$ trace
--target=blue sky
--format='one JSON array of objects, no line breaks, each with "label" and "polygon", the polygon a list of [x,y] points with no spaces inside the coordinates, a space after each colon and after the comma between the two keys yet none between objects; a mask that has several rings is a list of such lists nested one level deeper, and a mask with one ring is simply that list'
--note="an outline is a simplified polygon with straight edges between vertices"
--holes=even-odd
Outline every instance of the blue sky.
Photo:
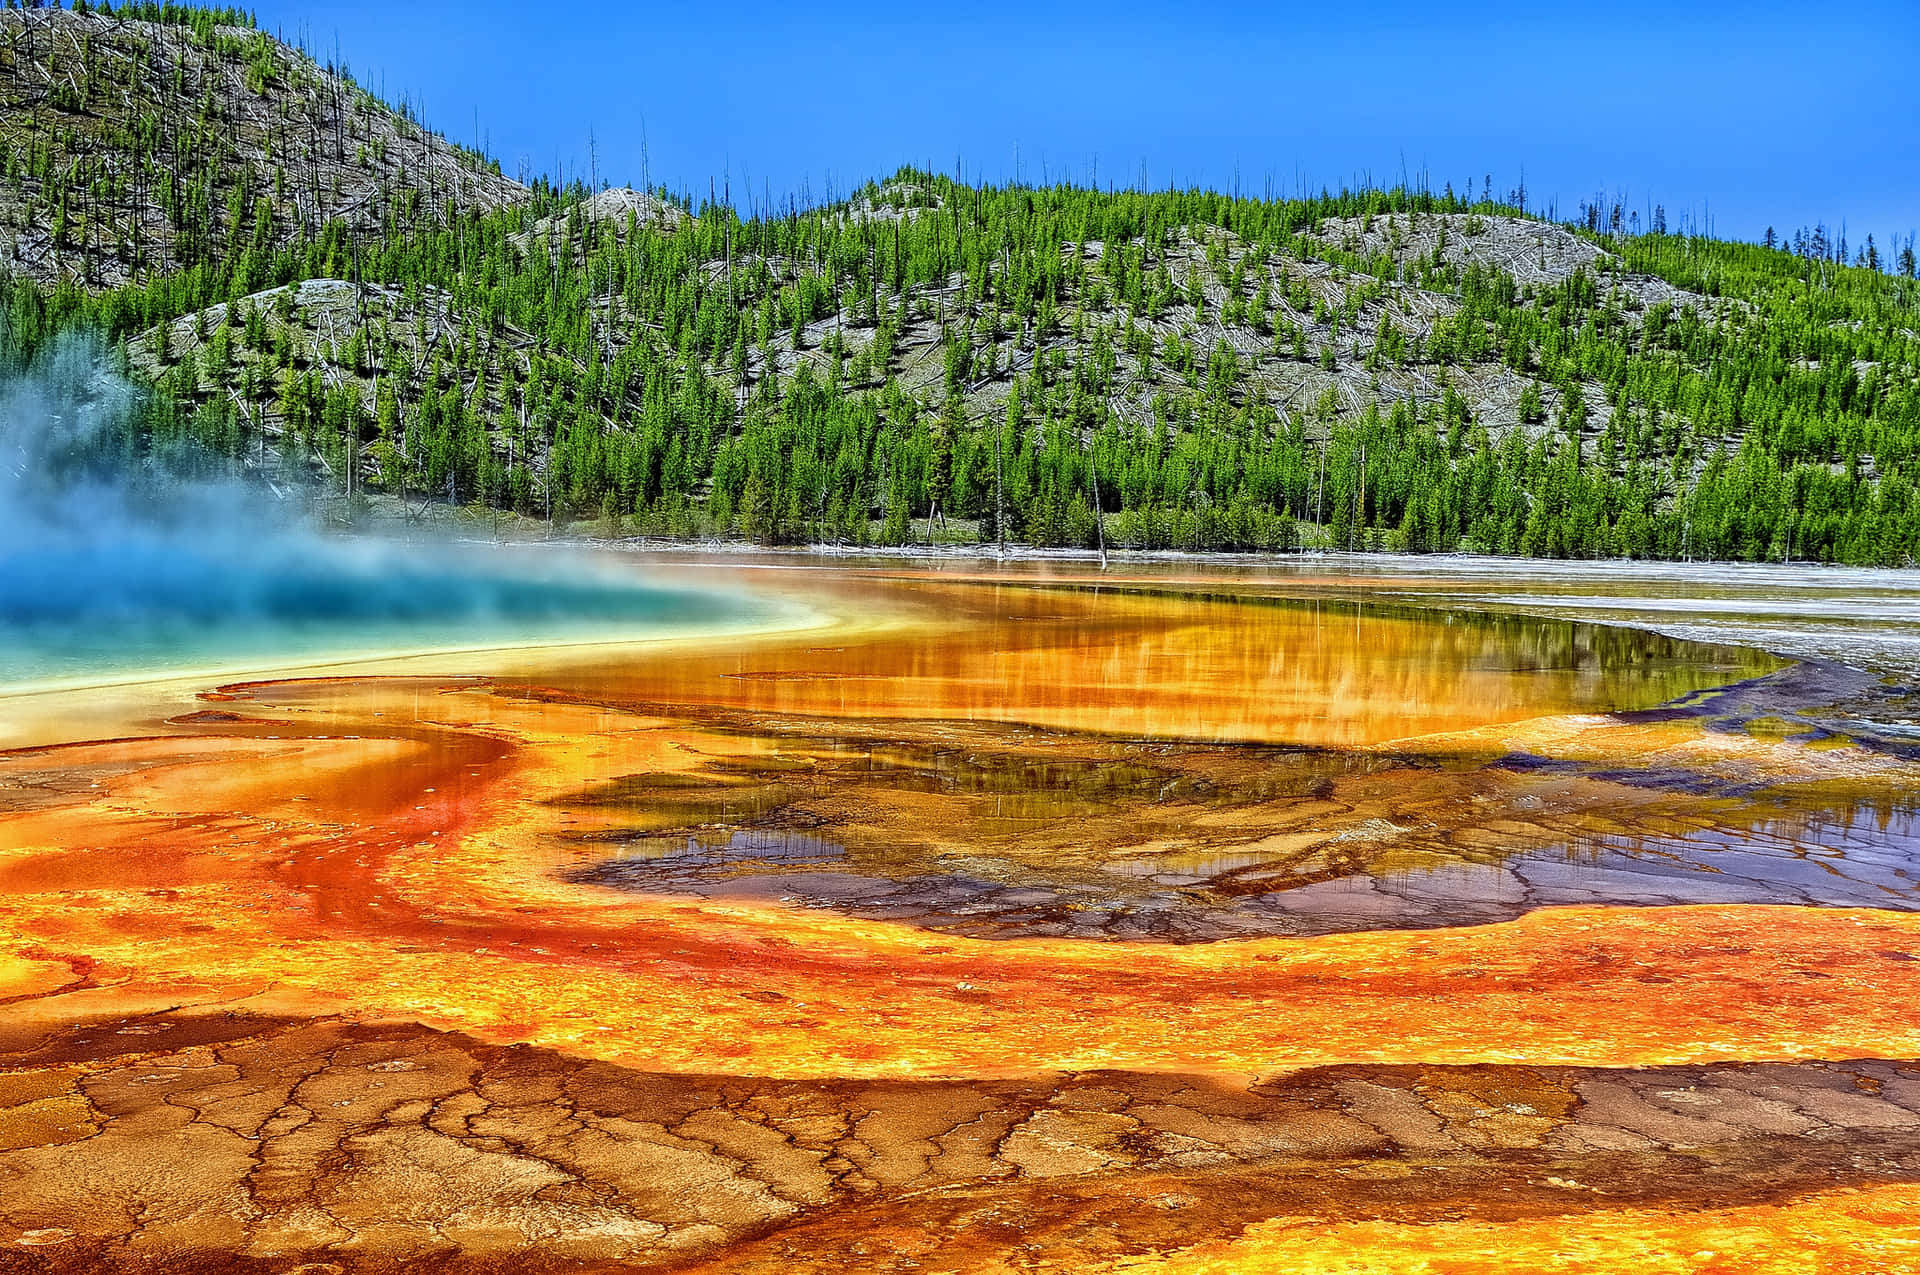
[{"label": "blue sky", "polygon": [[1920,226],[1920,4],[1867,2],[1830,15],[1816,6],[1686,5],[1271,4],[873,4],[535,4],[273,0],[257,6],[261,26],[303,39],[326,60],[336,47],[363,83],[422,102],[434,125],[465,142],[480,138],[508,171],[586,173],[590,162],[613,184],[655,182],[704,194],[709,178],[776,194],[839,190],[910,161],[990,179],[1070,175],[1081,180],[1199,184],[1281,191],[1428,173],[1434,186],[1492,177],[1497,192],[1524,180],[1535,200],[1556,199],[1564,213],[1597,192],[1696,216],[1724,235],[1757,238],[1766,227],[1845,221],[1853,244]]}]

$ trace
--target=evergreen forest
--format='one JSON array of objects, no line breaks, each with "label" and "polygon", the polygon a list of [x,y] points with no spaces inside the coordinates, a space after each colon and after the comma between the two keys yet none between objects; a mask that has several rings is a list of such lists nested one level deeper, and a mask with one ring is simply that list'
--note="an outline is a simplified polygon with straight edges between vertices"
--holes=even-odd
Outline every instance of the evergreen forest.
[{"label": "evergreen forest", "polygon": [[0,359],[17,372],[63,330],[96,331],[146,392],[125,447],[140,457],[192,446],[243,471],[272,469],[339,493],[345,516],[376,501],[452,507],[601,534],[872,545],[920,543],[1282,552],[1301,548],[1908,565],[1920,554],[1920,295],[1913,240],[1855,243],[1824,225],[1731,242],[1598,197],[1567,214],[1482,181],[1284,195],[1061,182],[990,185],[911,167],[818,199],[609,187],[596,176],[508,175],[477,149],[434,136],[411,105],[384,102],[341,66],[280,43],[239,10],[76,3],[0,11]]}]

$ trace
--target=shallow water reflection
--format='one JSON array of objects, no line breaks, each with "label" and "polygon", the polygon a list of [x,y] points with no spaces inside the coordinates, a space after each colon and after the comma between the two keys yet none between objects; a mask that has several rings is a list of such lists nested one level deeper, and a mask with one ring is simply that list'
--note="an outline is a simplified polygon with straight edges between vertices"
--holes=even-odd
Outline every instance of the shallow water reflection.
[{"label": "shallow water reflection", "polygon": [[[813,714],[839,719],[999,721],[1150,739],[1238,740],[1347,747],[1555,714],[1640,708],[1777,669],[1782,662],[1755,650],[1692,644],[1633,630],[1558,620],[1341,602],[1156,592],[1067,584],[1046,585],[858,578],[833,580],[828,604],[843,614],[885,619],[827,645],[729,646],[668,661],[544,660],[525,683],[563,686],[569,696],[628,706],[728,708],[761,715]],[[796,594],[816,602],[821,595],[789,581]]]}]

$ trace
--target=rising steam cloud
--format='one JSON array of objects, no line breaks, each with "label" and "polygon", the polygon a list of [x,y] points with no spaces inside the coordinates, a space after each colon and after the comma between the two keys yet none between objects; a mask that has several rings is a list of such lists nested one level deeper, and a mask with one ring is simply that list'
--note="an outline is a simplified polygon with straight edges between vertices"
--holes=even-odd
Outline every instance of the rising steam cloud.
[{"label": "rising steam cloud", "polygon": [[141,392],[112,369],[98,340],[71,334],[55,341],[31,369],[0,384],[0,685],[51,676],[70,677],[182,662],[230,663],[315,653],[639,634],[664,627],[739,621],[751,613],[745,604],[718,594],[647,587],[630,573],[596,569],[546,554],[527,556],[453,544],[404,546],[320,534],[285,487],[245,477],[191,445],[157,438],[136,446],[128,426]]}]

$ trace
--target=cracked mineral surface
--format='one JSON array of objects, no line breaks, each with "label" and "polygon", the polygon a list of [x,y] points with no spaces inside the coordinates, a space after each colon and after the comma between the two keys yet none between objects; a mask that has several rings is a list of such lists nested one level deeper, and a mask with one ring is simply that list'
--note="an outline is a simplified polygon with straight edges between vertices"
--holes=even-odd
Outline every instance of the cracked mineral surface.
[{"label": "cracked mineral surface", "polygon": [[1908,1219],[1920,1200],[1920,763],[1869,719],[1890,688],[1855,667],[1558,619],[1369,600],[1338,581],[1256,587],[1245,580],[894,570],[741,571],[742,586],[787,591],[836,618],[807,631],[643,646],[521,651],[280,674],[217,687],[177,681],[8,698],[0,763],[0,1271],[865,1271],[1918,1270]]}]

